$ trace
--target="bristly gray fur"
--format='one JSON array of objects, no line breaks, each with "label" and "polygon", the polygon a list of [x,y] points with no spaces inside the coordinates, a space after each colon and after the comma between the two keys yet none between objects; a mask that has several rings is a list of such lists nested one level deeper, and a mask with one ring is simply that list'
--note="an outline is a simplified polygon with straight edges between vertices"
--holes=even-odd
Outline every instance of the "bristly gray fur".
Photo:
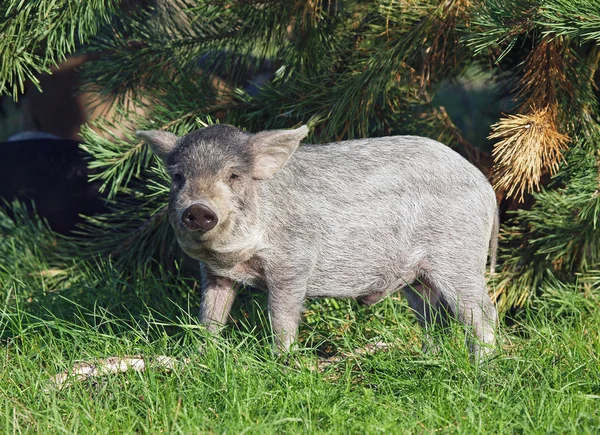
[{"label": "bristly gray fur", "polygon": [[[451,149],[435,141],[421,137],[401,136],[355,140],[323,145],[297,145],[307,133],[306,128],[262,132],[254,136],[230,126],[218,125],[196,131],[165,145],[165,135],[140,133],[162,155],[173,181],[170,198],[170,219],[181,247],[191,256],[204,262],[209,276],[203,288],[202,322],[226,322],[233,292],[223,290],[237,281],[268,288],[269,296],[268,309],[279,348],[288,349],[295,338],[305,298],[323,297],[356,298],[371,304],[406,285],[415,284],[408,293],[410,303],[425,327],[446,312],[473,328],[477,340],[472,343],[472,351],[479,357],[495,343],[497,314],[486,288],[485,269],[488,252],[492,272],[495,262],[498,228],[498,213],[494,191],[482,173]],[[198,203],[210,208],[218,218],[218,224],[208,232],[188,231],[181,221],[183,210]],[[161,143],[153,144],[152,137],[160,137]]]}]

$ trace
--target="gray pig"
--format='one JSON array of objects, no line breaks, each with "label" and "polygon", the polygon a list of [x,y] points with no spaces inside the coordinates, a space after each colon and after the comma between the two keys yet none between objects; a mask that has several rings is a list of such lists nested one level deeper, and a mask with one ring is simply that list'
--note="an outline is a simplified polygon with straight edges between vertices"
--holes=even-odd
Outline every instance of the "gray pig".
[{"label": "gray pig", "polygon": [[489,249],[493,271],[498,230],[498,212],[494,191],[483,174],[458,154],[442,144],[422,137],[402,136],[355,140],[323,145],[298,145],[310,130],[305,126],[292,130],[276,130],[250,134],[228,125],[214,125],[179,137],[165,131],[137,131],[138,136],[144,139],[165,164],[172,181],[169,203],[169,218],[181,248],[192,258],[200,260],[203,270],[201,322],[215,333],[226,323],[235,295],[234,282],[268,289],[268,310],[277,347],[284,351],[289,349],[296,336],[305,298],[355,298],[370,305],[401,288],[424,327],[436,323],[445,323],[444,316],[449,314],[472,328],[477,339],[470,341],[470,349],[477,359],[490,351],[495,343],[497,312],[486,290],[485,268]]}]

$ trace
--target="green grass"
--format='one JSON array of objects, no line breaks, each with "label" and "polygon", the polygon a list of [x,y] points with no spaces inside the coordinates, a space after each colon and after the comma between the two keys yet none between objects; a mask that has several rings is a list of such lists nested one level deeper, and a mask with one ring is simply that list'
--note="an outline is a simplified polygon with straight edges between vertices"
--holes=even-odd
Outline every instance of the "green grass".
[{"label": "green grass", "polygon": [[[194,319],[200,299],[191,280],[153,273],[126,274],[110,261],[58,263],[48,252],[56,241],[36,223],[13,225],[5,219],[0,227],[0,298],[0,429],[7,433],[355,433],[597,433],[600,425],[600,313],[596,288],[583,293],[557,285],[549,287],[530,309],[519,312],[509,326],[502,328],[503,347],[493,359],[480,367],[470,363],[459,326],[441,342],[440,352],[432,356],[420,353],[421,332],[401,297],[392,297],[372,307],[363,307],[352,301],[325,300],[309,302],[302,327],[299,349],[285,359],[272,354],[263,293],[246,291],[235,304],[235,320],[218,340],[211,340]],[[64,389],[51,388],[50,378],[80,360],[139,354],[149,357],[163,354],[190,361],[172,371],[159,369],[106,376],[69,384]],[[390,344],[389,348],[366,354],[356,351],[379,340]]]}]

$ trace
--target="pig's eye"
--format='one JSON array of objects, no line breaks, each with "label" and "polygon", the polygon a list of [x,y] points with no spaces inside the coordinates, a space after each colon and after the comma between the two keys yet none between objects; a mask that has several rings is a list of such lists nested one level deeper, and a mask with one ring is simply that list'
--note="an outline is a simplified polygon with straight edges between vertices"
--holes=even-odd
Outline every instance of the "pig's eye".
[{"label": "pig's eye", "polygon": [[173,175],[172,179],[174,184],[178,186],[179,186],[182,184],[183,180],[183,176],[180,174],[177,173]]}]

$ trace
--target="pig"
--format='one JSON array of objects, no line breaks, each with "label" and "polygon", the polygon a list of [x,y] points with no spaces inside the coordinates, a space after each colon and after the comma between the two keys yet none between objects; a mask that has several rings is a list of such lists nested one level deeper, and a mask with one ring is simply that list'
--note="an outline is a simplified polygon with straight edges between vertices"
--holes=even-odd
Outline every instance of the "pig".
[{"label": "pig", "polygon": [[277,350],[287,352],[295,341],[306,298],[354,298],[371,305],[401,288],[424,330],[435,325],[445,325],[449,316],[459,320],[470,329],[469,349],[478,360],[492,352],[496,340],[497,311],[487,292],[485,271],[489,252],[493,272],[498,231],[498,209],[493,188],[481,172],[449,147],[430,139],[410,135],[352,140],[321,145],[299,144],[310,133],[306,125],[292,130],[272,130],[251,134],[229,125],[213,125],[179,137],[166,131],[140,131],[136,132],[162,161],[172,180],[168,208],[169,219],[180,246],[187,255],[200,261],[203,274],[200,322],[216,334],[227,321],[236,292],[235,282],[268,290],[268,312]]}]

